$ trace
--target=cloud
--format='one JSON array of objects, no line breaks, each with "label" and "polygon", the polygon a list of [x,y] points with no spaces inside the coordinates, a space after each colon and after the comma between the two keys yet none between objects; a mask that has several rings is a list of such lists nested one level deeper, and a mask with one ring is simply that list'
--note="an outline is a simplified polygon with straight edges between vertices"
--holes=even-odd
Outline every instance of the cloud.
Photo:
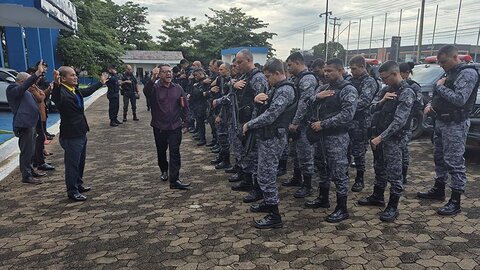
[{"label": "cloud", "polygon": [[[251,16],[257,17],[269,24],[267,31],[274,32],[278,34],[272,41],[278,57],[286,58],[291,48],[297,48],[302,47],[303,30],[305,29],[305,48],[308,49],[323,41],[324,18],[319,18],[319,14],[325,11],[325,0],[306,0],[302,1],[280,0],[267,0],[263,1],[255,0],[205,0],[201,1],[181,0],[174,1],[166,0],[136,0],[135,3],[148,7],[150,25],[146,26],[153,37],[157,36],[162,20],[182,16],[197,17],[200,22],[206,20],[204,13],[210,13],[209,8],[220,9],[227,9],[231,7],[238,7]],[[403,9],[401,30],[402,44],[409,45],[414,44],[417,21],[417,11],[420,6],[420,1],[416,1],[366,0],[335,1],[331,0],[329,10],[333,12],[333,16],[342,17],[340,31],[344,30],[340,36],[339,41],[345,45],[347,40],[347,28],[349,21],[358,22],[351,25],[350,48],[356,46],[359,28],[359,19],[362,18],[360,37],[360,48],[368,48],[370,43],[371,24],[373,15],[372,47],[382,46],[385,15],[387,13],[386,47],[389,45],[391,36],[398,34],[400,14],[400,9]],[[436,5],[439,5],[436,42],[453,42],[459,0],[426,0],[424,35],[423,43],[429,43],[432,39]],[[476,0],[463,0],[457,43],[476,43],[478,30],[473,32],[472,28],[480,27],[480,18],[476,15],[480,10],[480,2]],[[329,27],[329,39],[331,39],[333,27]],[[121,4],[127,0],[114,0],[114,2]]]}]

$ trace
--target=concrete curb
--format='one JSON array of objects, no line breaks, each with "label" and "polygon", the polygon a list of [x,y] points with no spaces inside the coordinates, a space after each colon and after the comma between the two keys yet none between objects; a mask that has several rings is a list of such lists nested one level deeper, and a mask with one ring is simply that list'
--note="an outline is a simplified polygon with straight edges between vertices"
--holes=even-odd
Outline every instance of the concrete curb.
[{"label": "concrete curb", "polygon": [[[18,139],[19,138],[15,137],[0,145],[0,181],[4,180],[7,176],[17,168],[19,163],[19,156]],[[86,110],[94,102],[108,91],[105,87],[96,91],[91,97],[86,100],[84,105]],[[59,120],[49,128],[49,132],[53,134],[58,134],[59,132],[60,120]],[[58,141],[58,135],[57,137]]]}]

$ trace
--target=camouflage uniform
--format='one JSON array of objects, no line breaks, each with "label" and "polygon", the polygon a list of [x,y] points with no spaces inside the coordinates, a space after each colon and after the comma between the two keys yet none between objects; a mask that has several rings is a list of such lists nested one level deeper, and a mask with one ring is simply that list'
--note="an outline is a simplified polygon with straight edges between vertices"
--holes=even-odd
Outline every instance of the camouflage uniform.
[{"label": "camouflage uniform", "polygon": [[[445,186],[449,173],[451,177],[451,182],[450,187],[461,192],[465,191],[466,181],[466,172],[464,156],[467,135],[470,125],[470,121],[467,114],[466,119],[461,121],[444,121],[439,116],[439,112],[441,108],[437,108],[432,100],[433,109],[437,112],[434,134],[434,156],[436,180],[441,181]],[[470,108],[466,108],[474,96],[478,86],[478,73],[472,69],[468,68],[460,71],[454,82],[449,83],[447,78],[446,85],[440,86],[436,86],[434,90],[434,99],[437,94],[449,103],[454,105],[469,112]],[[453,71],[461,66],[456,66]]]},{"label": "camouflage uniform", "polygon": [[353,155],[356,166],[358,172],[365,172],[365,156],[367,148],[368,138],[367,134],[370,121],[369,107],[380,87],[374,78],[365,73],[358,78],[352,77],[350,80],[357,90],[359,95],[357,109],[349,131],[350,142],[349,151]]},{"label": "camouflage uniform", "polygon": [[[278,128],[278,134],[272,138],[263,138],[257,133],[258,166],[257,175],[257,180],[263,194],[266,205],[278,205],[279,201],[278,190],[276,184],[278,163],[282,153],[287,143],[287,132],[286,128]],[[267,110],[247,123],[249,129],[258,129],[272,125],[275,121],[279,119],[288,106],[294,102],[295,96],[294,89],[289,85],[284,85],[277,88],[273,87],[268,92],[269,96],[274,95],[269,100],[270,104]]]},{"label": "camouflage uniform", "polygon": [[[295,87],[297,87],[300,94],[297,110],[294,118],[292,124],[299,126],[297,132],[300,132],[299,137],[290,144],[291,150],[291,156],[293,157],[295,169],[300,169],[303,175],[312,176],[314,172],[313,151],[313,146],[308,141],[306,137],[307,119],[306,114],[307,116],[308,108],[307,101],[311,99],[315,94],[315,89],[317,88],[318,84],[317,80],[313,74],[307,74],[302,77],[302,73],[309,71],[305,70],[292,78],[291,82],[295,82]],[[296,77],[301,77],[300,81],[297,81]]]},{"label": "camouflage uniform", "polygon": [[[382,120],[387,114],[383,109],[389,106],[393,109],[391,119],[393,120],[388,125],[385,130],[379,130],[380,134],[375,134],[375,136],[381,136],[382,141],[374,152],[374,157],[375,181],[374,185],[384,191],[388,181],[391,185],[390,190],[390,194],[400,197],[403,191],[402,162],[402,148],[406,142],[405,139],[406,129],[410,128],[409,121],[413,105],[416,98],[414,90],[403,80],[398,88],[394,88],[389,86],[384,87],[377,95],[370,108],[371,113],[377,113]],[[393,92],[397,94],[397,98],[380,103],[387,92]],[[372,126],[378,125],[373,121]]]},{"label": "camouflage uniform", "polygon": [[[221,119],[221,123],[215,123],[217,134],[217,142],[220,147],[220,155],[229,155],[230,151],[229,140],[229,131],[227,109],[228,105],[221,105],[214,109],[214,115],[215,119],[218,115]],[[216,100],[224,96],[228,93],[228,84],[230,80],[230,77],[226,77],[218,76],[216,79],[218,85],[220,89],[219,93],[213,97]]]},{"label": "camouflage uniform", "polygon": [[[326,90],[336,90],[335,96],[322,100],[317,103],[320,108],[329,99],[338,99],[339,104],[338,113],[334,115],[322,120],[322,117],[326,117],[320,112],[318,116],[320,120],[322,129],[319,133],[323,138],[322,142],[316,143],[315,148],[315,162],[320,175],[319,188],[328,190],[330,186],[330,181],[335,182],[337,197],[346,197],[348,194],[348,165],[347,154],[349,142],[349,138],[347,130],[347,126],[352,120],[356,110],[358,94],[355,88],[349,84],[345,86],[346,81],[341,79],[335,83],[318,87],[316,93]],[[328,175],[322,172],[326,167],[328,171]],[[311,102],[317,97],[314,95]]]}]

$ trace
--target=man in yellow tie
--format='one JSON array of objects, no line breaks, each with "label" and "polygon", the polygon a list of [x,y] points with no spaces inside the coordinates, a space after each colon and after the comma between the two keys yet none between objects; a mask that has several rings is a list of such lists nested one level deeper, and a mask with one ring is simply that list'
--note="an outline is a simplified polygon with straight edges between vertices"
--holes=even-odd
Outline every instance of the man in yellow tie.
[{"label": "man in yellow tie", "polygon": [[83,185],[83,175],[85,163],[87,138],[86,133],[90,130],[84,112],[84,98],[91,95],[106,83],[107,79],[106,75],[102,74],[98,83],[89,87],[82,89],[78,89],[78,79],[76,73],[73,68],[67,66],[63,66],[54,72],[54,87],[52,91],[52,100],[56,105],[60,114],[61,121],[60,126],[60,143],[65,152],[64,160],[65,164],[65,179],[68,197],[75,201],[83,201],[88,198],[80,193],[90,191],[90,188]]}]

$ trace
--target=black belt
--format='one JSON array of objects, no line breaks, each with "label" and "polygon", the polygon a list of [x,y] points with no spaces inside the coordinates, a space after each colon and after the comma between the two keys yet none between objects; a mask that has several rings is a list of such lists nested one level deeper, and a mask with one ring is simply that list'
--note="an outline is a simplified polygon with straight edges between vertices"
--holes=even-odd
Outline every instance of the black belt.
[{"label": "black belt", "polygon": [[448,113],[438,114],[436,115],[436,119],[441,121],[449,123],[450,122],[456,122],[458,123],[466,120],[467,118],[468,120],[469,115],[468,113],[462,110],[460,111],[455,111]]}]

